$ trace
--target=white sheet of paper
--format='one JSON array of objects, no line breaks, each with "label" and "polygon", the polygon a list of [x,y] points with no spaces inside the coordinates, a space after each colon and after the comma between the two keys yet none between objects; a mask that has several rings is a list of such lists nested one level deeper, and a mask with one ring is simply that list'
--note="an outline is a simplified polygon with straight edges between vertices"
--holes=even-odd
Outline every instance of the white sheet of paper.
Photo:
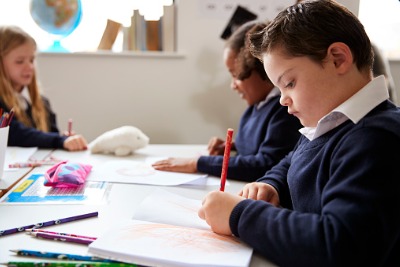
[{"label": "white sheet of paper", "polygon": [[119,183],[130,183],[156,185],[171,186],[176,185],[202,183],[198,180],[206,179],[207,175],[201,174],[190,174],[173,172],[159,171],[155,170],[151,165],[152,160],[144,162],[129,160],[111,160],[101,166],[93,168],[91,173],[88,178],[88,180],[95,181],[105,181]]},{"label": "white sheet of paper", "polygon": [[134,216],[134,220],[126,221],[113,227],[107,232],[89,245],[88,252],[102,257],[151,266],[220,266],[247,267],[250,263],[253,249],[232,236],[219,235],[211,231],[208,225],[198,218],[197,211],[201,204],[200,200],[189,199],[160,189],[155,191],[144,200],[138,208]]},{"label": "white sheet of paper", "polygon": [[[133,216],[133,219],[147,221],[183,226],[188,227],[193,227],[201,229],[210,230],[210,226],[198,216],[197,212],[201,206],[201,200],[187,198],[161,189],[156,189],[152,194],[148,196],[143,200]],[[174,216],[171,216],[171,210],[174,210]]]}]

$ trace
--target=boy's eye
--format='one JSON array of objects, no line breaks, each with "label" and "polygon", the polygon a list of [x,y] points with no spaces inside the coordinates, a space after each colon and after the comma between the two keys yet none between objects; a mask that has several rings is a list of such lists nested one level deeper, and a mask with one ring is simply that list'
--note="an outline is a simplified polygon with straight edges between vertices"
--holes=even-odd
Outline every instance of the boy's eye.
[{"label": "boy's eye", "polygon": [[288,83],[285,85],[285,88],[293,88],[294,86],[294,82],[292,81]]}]

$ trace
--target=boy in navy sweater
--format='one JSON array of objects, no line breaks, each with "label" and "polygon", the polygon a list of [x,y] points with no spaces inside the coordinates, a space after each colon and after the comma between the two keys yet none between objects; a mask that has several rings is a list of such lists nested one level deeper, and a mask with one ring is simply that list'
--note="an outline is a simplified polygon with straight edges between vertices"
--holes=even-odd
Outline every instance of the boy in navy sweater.
[{"label": "boy in navy sweater", "polygon": [[249,37],[252,53],[263,61],[267,74],[281,92],[281,104],[288,107],[288,112],[299,118],[303,126],[301,138],[293,151],[257,181],[246,185],[238,196],[220,191],[210,192],[205,198],[199,214],[217,233],[237,236],[271,261],[281,266],[400,266],[400,114],[400,109],[388,100],[389,96],[384,77],[372,78],[373,54],[370,41],[362,25],[356,17],[344,7],[333,1],[322,0],[301,2],[280,13],[263,31],[253,34]]},{"label": "boy in navy sweater", "polygon": [[[241,118],[232,147],[234,153],[229,160],[227,175],[228,179],[252,182],[264,175],[266,171],[275,165],[293,149],[300,136],[299,130],[302,126],[297,118],[287,113],[287,109],[279,104],[280,95],[279,91],[271,82],[266,74],[261,62],[251,54],[245,43],[246,35],[252,32],[262,30],[267,23],[256,21],[250,21],[236,29],[226,42],[223,56],[225,64],[232,77],[231,88],[239,93],[242,98],[247,102],[248,106]],[[226,141],[215,137],[209,141],[208,147],[209,155],[191,158],[170,158],[153,163],[153,167],[158,170],[192,173],[199,172],[217,176],[221,176],[223,157]]]}]

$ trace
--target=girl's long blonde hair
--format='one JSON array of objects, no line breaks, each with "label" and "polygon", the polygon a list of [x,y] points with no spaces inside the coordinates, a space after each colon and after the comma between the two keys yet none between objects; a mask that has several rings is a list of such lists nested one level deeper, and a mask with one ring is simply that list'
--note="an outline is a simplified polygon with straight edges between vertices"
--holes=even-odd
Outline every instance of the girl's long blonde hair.
[{"label": "girl's long blonde hair", "polygon": [[[19,46],[30,42],[36,46],[35,40],[27,33],[17,26],[0,26],[0,95],[4,103],[9,109],[13,109],[16,118],[26,126],[33,127],[24,109],[22,108],[11,83],[10,79],[6,73],[5,70],[3,61],[5,56],[14,49]],[[48,115],[41,97],[35,71],[31,83],[27,86],[31,100],[32,108],[32,114],[33,120],[37,129],[45,132],[49,132],[49,126]]]}]

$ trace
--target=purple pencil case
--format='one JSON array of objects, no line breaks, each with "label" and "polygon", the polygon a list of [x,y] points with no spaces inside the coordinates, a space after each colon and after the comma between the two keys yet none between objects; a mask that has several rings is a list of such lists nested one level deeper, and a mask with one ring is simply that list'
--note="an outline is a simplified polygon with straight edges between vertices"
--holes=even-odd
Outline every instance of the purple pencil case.
[{"label": "purple pencil case", "polygon": [[92,168],[91,165],[76,163],[65,161],[63,161],[56,164],[49,169],[45,173],[45,179],[44,186],[50,186],[60,188],[67,188],[76,187],[81,185],[85,183],[86,179]]}]

